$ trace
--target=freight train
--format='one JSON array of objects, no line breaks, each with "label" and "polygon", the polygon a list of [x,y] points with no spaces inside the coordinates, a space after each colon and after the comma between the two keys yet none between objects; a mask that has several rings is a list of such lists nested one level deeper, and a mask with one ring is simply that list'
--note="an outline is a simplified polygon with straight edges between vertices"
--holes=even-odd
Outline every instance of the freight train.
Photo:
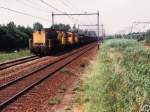
[{"label": "freight train", "polygon": [[92,42],[97,41],[97,37],[86,36],[84,35],[80,35],[77,33],[72,32],[58,31],[53,29],[47,28],[48,29],[43,29],[36,31],[33,32],[33,39],[30,39],[29,43],[29,47],[32,53],[36,54],[37,55],[48,55],[53,52],[56,52],[60,50],[63,50],[74,47],[77,47],[81,45],[87,44]]}]

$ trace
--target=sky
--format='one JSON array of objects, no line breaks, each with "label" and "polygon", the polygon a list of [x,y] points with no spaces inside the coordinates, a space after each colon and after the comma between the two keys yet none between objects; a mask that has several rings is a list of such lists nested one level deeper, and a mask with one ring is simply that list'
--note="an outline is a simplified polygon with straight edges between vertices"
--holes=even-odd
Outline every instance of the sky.
[{"label": "sky", "polygon": [[[105,27],[106,34],[113,34],[126,30],[131,30],[129,29],[131,26],[133,21],[150,21],[150,10],[149,3],[150,5],[150,0],[42,0],[58,9],[60,11],[68,13],[86,13],[84,12],[91,13],[96,13],[98,10],[100,14],[100,24],[104,24],[104,29]],[[38,22],[42,23],[44,27],[50,27],[52,23],[52,19],[51,15],[52,11],[55,13],[61,13],[56,10],[44,4],[39,0],[0,0],[0,7],[10,8],[11,9],[15,10],[32,15],[36,16],[37,17],[35,18],[30,17],[15,13],[5,9],[0,8],[0,24],[6,24],[11,21],[13,21],[18,25],[33,26],[33,23]],[[95,16],[56,16],[54,20],[55,20],[55,23],[61,23],[73,25],[74,24],[97,24],[97,17]],[[80,26],[80,28],[85,29],[95,29],[97,28],[92,26],[90,27],[86,27]],[[42,19],[37,18],[38,17],[44,18],[44,20]]]}]

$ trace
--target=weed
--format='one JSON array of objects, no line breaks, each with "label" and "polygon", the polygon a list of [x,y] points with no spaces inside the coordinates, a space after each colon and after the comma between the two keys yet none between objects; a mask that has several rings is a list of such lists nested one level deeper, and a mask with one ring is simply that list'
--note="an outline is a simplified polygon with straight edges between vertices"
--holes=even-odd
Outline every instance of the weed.
[{"label": "weed", "polygon": [[72,90],[75,92],[79,92],[83,91],[83,87],[80,83],[80,85],[78,85]]},{"label": "weed", "polygon": [[70,68],[64,68],[60,70],[60,72],[71,76],[75,76],[75,72]]},{"label": "weed", "polygon": [[61,85],[58,91],[59,93],[63,93],[67,90],[65,85]]},{"label": "weed", "polygon": [[62,99],[61,97],[56,96],[52,98],[50,98],[50,99],[48,103],[48,104],[53,105],[60,104]]},{"label": "weed", "polygon": [[141,44],[133,40],[123,39],[112,39],[114,40],[109,40],[107,41],[103,44],[95,62],[96,63],[93,63],[91,68],[88,72],[87,74],[87,78],[84,80],[83,91],[79,98],[76,99],[81,100],[83,101],[80,101],[84,104],[85,108],[85,112],[135,112],[140,111],[140,110],[143,106],[145,101],[150,103],[150,87],[149,89],[150,81],[150,50],[143,47],[143,44]]},{"label": "weed", "polygon": [[71,111],[72,107],[70,106],[66,106],[65,109],[67,111]]}]

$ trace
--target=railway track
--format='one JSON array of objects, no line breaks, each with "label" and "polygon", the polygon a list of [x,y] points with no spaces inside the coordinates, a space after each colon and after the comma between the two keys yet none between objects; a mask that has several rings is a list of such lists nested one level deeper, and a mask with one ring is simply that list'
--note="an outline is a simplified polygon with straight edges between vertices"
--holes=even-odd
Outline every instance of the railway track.
[{"label": "railway track", "polygon": [[73,61],[78,58],[82,55],[84,54],[91,49],[95,47],[95,43],[93,44],[91,44],[78,49],[78,50],[60,58],[61,59],[57,59],[50,63],[42,67],[35,71],[33,71],[30,73],[22,77],[20,77],[10,82],[8,82],[0,86],[0,110],[1,110],[5,107],[10,103],[14,101],[19,97],[26,93],[27,92],[35,86],[39,84],[43,81],[51,76],[69,64]]},{"label": "railway track", "polygon": [[14,66],[25,63],[31,61],[35,60],[41,57],[35,56],[30,56],[28,57],[22,58],[11,61],[3,63],[0,64],[0,70],[1,70],[12,67],[13,66]]}]

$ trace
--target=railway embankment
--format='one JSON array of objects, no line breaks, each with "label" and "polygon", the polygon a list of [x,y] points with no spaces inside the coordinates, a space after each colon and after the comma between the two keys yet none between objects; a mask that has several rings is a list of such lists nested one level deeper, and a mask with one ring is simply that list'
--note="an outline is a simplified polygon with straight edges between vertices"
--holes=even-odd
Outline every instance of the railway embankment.
[{"label": "railway embankment", "polygon": [[145,48],[144,45],[133,40],[121,39],[117,39],[113,40],[109,40],[104,43],[101,47],[101,49],[98,54],[97,59],[90,65],[82,79],[81,84],[77,90],[76,91],[76,103],[78,104],[79,110],[86,112],[104,112],[102,111],[111,112],[125,112],[138,111],[140,112],[149,111],[150,107],[150,87],[149,89],[150,81],[150,50]]}]

